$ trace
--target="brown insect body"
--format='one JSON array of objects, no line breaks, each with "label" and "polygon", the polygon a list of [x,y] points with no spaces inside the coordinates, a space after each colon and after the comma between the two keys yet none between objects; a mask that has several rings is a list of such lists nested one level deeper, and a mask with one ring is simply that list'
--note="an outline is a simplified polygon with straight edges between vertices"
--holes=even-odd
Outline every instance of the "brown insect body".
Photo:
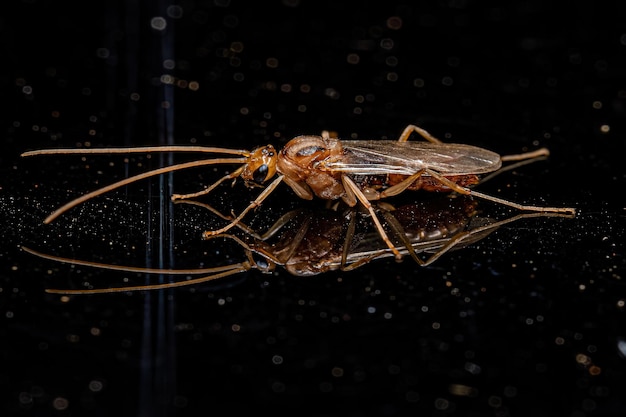
[{"label": "brown insect body", "polygon": [[277,162],[277,170],[285,176],[285,181],[300,198],[311,200],[313,195],[326,200],[334,200],[345,196],[345,190],[342,184],[340,172],[335,172],[324,168],[325,164],[341,158],[342,154],[342,148],[339,140],[317,136],[298,136],[287,143],[280,153]]},{"label": "brown insect body", "polygon": [[[286,271],[295,276],[308,276],[315,275],[328,271],[339,269],[341,265],[336,261],[341,258],[343,241],[346,237],[346,223],[341,214],[329,210],[325,212],[303,214],[312,216],[311,220],[301,218],[297,219],[306,223],[306,230],[291,229],[284,233],[273,243],[262,241],[253,242],[249,245],[252,250],[258,253],[269,254],[275,259],[276,263],[282,264]],[[298,237],[299,233],[303,236]]]},{"label": "brown insect body", "polygon": [[[330,271],[344,269],[373,255],[377,258],[393,254],[381,240],[380,235],[367,218],[360,222],[355,231],[350,231],[349,223],[365,213],[350,208],[342,211],[328,210],[306,210],[290,221],[299,227],[286,227],[275,240],[253,239],[248,243],[248,249],[271,259],[291,274],[300,277],[316,275]],[[445,197],[407,204],[391,209],[380,206],[376,208],[386,221],[387,229],[393,222],[397,227],[389,236],[395,246],[406,253],[409,245],[414,247],[416,251],[433,253],[440,249],[451,237],[463,232],[476,214],[477,201],[465,196],[452,199]]]},{"label": "brown insect body", "polygon": [[[402,183],[407,177],[406,175],[394,174],[377,176],[368,176],[354,177],[353,180],[359,185],[363,187],[367,186],[377,191],[382,190],[390,186]],[[450,187],[443,185],[442,183],[430,176],[424,175],[415,180],[412,184],[407,187],[407,190],[414,191],[422,190],[429,192],[448,192],[452,191]],[[456,184],[462,187],[469,187],[478,184],[481,178],[477,175],[467,174],[469,175],[447,175],[446,178]]]},{"label": "brown insect body", "polygon": [[[479,182],[479,174],[495,171],[501,167],[500,155],[484,149],[467,145],[455,144],[446,144],[446,153],[441,152],[441,145],[428,142],[368,141],[343,141],[322,136],[307,136],[297,137],[288,142],[278,156],[276,167],[277,171],[285,176],[285,180],[301,199],[312,199],[314,195],[322,199],[333,200],[343,197],[349,205],[354,205],[357,200],[345,198],[347,194],[342,181],[342,176],[346,175],[352,179],[370,200],[380,199],[380,191],[403,182],[420,170],[433,169],[452,182],[462,187],[474,185]],[[450,188],[428,174],[424,173],[413,181],[406,189],[449,192]],[[401,155],[400,159],[390,155]]]},{"label": "brown insect body", "polygon": [[436,240],[449,237],[466,229],[471,219],[478,215],[478,202],[467,196],[457,196],[456,198],[440,197],[399,206],[392,211],[393,216],[401,226],[408,239],[413,243]]},{"label": "brown insect body", "polygon": [[[249,185],[261,186],[269,182],[260,194],[225,227],[205,232],[205,237],[224,233],[239,223],[247,213],[257,207],[284,181],[300,198],[311,199],[315,196],[327,200],[342,199],[350,208],[359,203],[368,211],[381,236],[398,260],[402,257],[384,230],[370,202],[402,194],[406,190],[453,191],[463,195],[470,195],[521,210],[541,212],[574,213],[575,209],[523,205],[470,190],[469,186],[475,185],[482,174],[494,175],[501,171],[502,161],[528,161],[549,155],[546,148],[518,155],[501,156],[483,148],[462,144],[445,144],[420,127],[410,124],[404,130],[397,141],[356,140],[344,141],[330,137],[327,132],[321,136],[299,136],[293,139],[278,153],[271,144],[249,151],[223,148],[176,146],[76,150],[58,149],[25,152],[23,156],[59,154],[91,154],[155,152],[200,152],[238,156],[215,158],[188,162],[157,169],[130,177],[81,196],[59,208],[43,221],[47,224],[66,211],[92,198],[139,180],[177,170],[217,164],[244,164],[200,192],[172,196],[173,200],[194,198],[209,193],[222,182],[240,177]],[[413,132],[418,134],[426,141],[408,141]]]}]

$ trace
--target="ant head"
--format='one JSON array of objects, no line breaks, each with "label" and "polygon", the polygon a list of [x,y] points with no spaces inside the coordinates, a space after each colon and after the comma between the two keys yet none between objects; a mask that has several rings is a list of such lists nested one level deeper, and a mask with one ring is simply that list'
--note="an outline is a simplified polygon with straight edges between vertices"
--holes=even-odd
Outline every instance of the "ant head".
[{"label": "ant head", "polygon": [[277,153],[272,145],[267,145],[256,149],[250,154],[249,160],[244,170],[241,175],[242,179],[248,182],[250,181],[260,185],[271,179],[276,173]]}]

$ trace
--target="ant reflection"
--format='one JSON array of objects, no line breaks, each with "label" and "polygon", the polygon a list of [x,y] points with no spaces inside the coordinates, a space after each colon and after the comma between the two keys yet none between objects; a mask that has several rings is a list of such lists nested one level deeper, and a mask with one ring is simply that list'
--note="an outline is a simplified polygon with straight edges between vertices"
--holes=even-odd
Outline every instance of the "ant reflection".
[{"label": "ant reflection", "polygon": [[[335,270],[350,271],[378,258],[392,256],[394,252],[385,245],[377,229],[371,226],[368,211],[338,204],[331,209],[296,209],[285,214],[262,235],[257,234],[246,226],[242,226],[243,236],[228,234],[204,237],[208,240],[217,237],[233,239],[247,251],[256,255],[255,259],[262,258],[269,265],[264,269],[271,270],[278,264],[294,276],[309,276]],[[379,201],[375,206],[375,213],[383,219],[383,224],[396,250],[405,256],[410,256],[420,265],[428,265],[436,259],[433,255],[423,259],[418,254],[436,254],[447,244],[453,246],[452,239],[463,232],[476,214],[477,202],[468,197],[462,196],[456,198],[440,198],[419,201],[397,207]],[[222,216],[208,205],[197,202],[185,202],[204,207]]]},{"label": "ant reflection", "polygon": [[[458,249],[479,241],[503,225],[531,217],[574,217],[570,214],[539,212],[530,213],[526,212],[498,220],[479,214],[477,201],[468,196],[459,195],[454,197],[444,196],[412,202],[395,207],[379,201],[374,206],[393,245],[393,249],[382,239],[378,230],[372,226],[368,211],[338,203],[334,207],[316,210],[302,208],[291,211],[284,215],[263,233],[259,234],[241,222],[237,224],[237,230],[217,235],[205,236],[206,241],[222,238],[235,241],[244,251],[247,260],[232,264],[199,269],[156,269],[115,265],[65,258],[46,254],[23,246],[25,251],[37,256],[59,262],[114,270],[155,274],[185,275],[187,279],[161,284],[105,288],[67,289],[47,289],[48,293],[67,294],[90,294],[164,289],[203,283],[255,269],[270,274],[278,265],[294,276],[310,276],[334,270],[351,271],[377,259],[388,257],[397,257],[396,253],[411,257],[418,265],[428,266],[450,250]],[[179,203],[201,206],[225,220],[233,220],[206,204],[187,200]],[[194,279],[189,277],[203,275]]]}]

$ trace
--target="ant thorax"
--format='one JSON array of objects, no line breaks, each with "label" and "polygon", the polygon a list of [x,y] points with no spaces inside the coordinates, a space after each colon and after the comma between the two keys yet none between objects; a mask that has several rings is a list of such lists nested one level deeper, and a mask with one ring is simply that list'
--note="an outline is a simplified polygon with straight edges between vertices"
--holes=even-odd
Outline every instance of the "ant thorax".
[{"label": "ant thorax", "polygon": [[287,183],[298,195],[310,197],[314,194],[319,198],[329,200],[341,198],[345,193],[340,173],[325,169],[324,166],[327,162],[340,159],[342,155],[342,148],[340,140],[318,136],[298,136],[287,143],[278,156],[277,170],[288,179]]}]

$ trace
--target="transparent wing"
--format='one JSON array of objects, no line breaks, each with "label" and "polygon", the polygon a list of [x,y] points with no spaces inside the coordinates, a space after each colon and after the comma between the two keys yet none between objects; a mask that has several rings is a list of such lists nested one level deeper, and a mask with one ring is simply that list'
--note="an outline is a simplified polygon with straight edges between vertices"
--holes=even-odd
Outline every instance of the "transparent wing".
[{"label": "transparent wing", "polygon": [[481,148],[463,144],[438,144],[427,142],[419,142],[409,141],[405,142],[393,141],[342,141],[343,153],[341,160],[335,161],[327,161],[324,165],[325,169],[349,173],[355,175],[369,175],[392,174],[410,175],[421,169],[427,168],[446,175],[481,174],[497,170],[501,165],[500,155],[491,151]]}]

